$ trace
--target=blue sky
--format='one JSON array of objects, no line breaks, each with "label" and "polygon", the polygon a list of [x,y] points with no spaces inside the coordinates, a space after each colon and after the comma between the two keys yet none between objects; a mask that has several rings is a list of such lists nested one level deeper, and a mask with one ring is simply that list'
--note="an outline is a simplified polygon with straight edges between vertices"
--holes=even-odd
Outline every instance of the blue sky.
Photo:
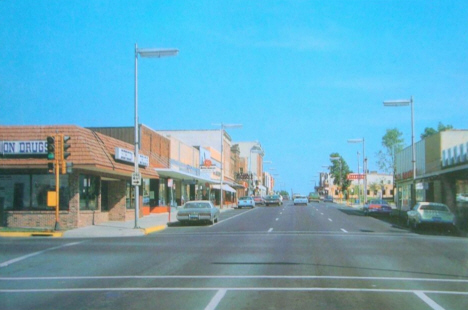
[{"label": "blue sky", "polygon": [[310,191],[332,152],[340,153],[353,170],[357,170],[357,153],[362,145],[346,143],[348,139],[365,137],[370,170],[377,170],[377,153],[381,148],[381,139],[387,129],[396,127],[403,132],[406,145],[411,141],[410,108],[383,108],[383,100],[415,98],[415,134],[417,139],[426,127],[437,127],[439,122],[467,130],[468,90],[468,1],[331,1],[124,1],[0,0],[0,124],[15,125],[75,124],[81,126],[134,126],[134,45],[144,48],[177,48],[181,51],[177,57],[139,60],[139,100],[140,122],[154,129],[212,129],[214,123],[242,123],[244,128],[228,130],[234,141],[259,141],[265,149],[265,160],[271,160],[279,176],[280,188],[305,193]]}]

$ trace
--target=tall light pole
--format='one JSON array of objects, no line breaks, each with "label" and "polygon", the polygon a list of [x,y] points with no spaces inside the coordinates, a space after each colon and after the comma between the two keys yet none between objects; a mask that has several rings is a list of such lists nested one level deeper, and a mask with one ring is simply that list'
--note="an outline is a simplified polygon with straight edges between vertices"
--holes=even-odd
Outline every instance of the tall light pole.
[{"label": "tall light pole", "polygon": [[415,203],[415,196],[416,192],[415,188],[416,172],[416,154],[414,134],[414,106],[413,97],[411,96],[409,100],[398,100],[384,101],[383,104],[386,107],[391,107],[410,106],[411,108],[411,129],[412,135],[411,133],[412,156],[412,168],[413,172],[412,175],[413,177],[412,179],[411,200],[413,206]]},{"label": "tall light pole", "polygon": [[220,148],[221,152],[221,159],[220,168],[221,172],[220,183],[220,209],[224,208],[223,207],[223,190],[224,170],[224,151],[223,153],[224,146],[223,148],[224,142],[224,132],[225,128],[241,128],[243,124],[227,124],[221,123],[219,124],[213,124],[211,125],[220,126],[221,128],[221,144]]},{"label": "tall light pole", "polygon": [[368,203],[367,202],[367,169],[366,165],[365,148],[365,139],[363,138],[359,138],[361,139],[348,139],[347,142],[350,143],[362,143],[363,147],[363,165],[364,181],[363,179],[364,187],[364,204]]},{"label": "tall light pole", "polygon": [[139,187],[141,184],[141,176],[139,172],[139,141],[138,118],[138,56],[145,58],[158,58],[177,55],[179,51],[178,49],[139,49],[136,43],[135,46],[135,80],[134,99],[135,121],[134,129],[135,133],[135,146],[134,151],[135,155],[134,162],[134,173],[132,177],[132,185],[134,185],[135,205],[135,228],[139,228],[138,224],[139,212]]}]

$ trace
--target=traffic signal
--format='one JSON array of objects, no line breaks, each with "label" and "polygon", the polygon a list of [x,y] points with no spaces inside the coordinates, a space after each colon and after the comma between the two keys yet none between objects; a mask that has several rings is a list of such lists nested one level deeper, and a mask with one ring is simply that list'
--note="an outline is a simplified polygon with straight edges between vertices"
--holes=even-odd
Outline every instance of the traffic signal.
[{"label": "traffic signal", "polygon": [[47,157],[50,161],[51,160],[55,159],[55,137],[51,136],[48,136],[47,139],[47,152],[48,152]]},{"label": "traffic signal", "polygon": [[66,143],[71,139],[70,136],[63,136],[63,140],[62,143],[63,147],[62,156],[62,160],[65,160],[69,155],[70,157],[70,152],[66,152],[71,146],[72,145]]},{"label": "traffic signal", "polygon": [[48,165],[48,173],[54,173],[54,164],[53,162],[49,162]]}]

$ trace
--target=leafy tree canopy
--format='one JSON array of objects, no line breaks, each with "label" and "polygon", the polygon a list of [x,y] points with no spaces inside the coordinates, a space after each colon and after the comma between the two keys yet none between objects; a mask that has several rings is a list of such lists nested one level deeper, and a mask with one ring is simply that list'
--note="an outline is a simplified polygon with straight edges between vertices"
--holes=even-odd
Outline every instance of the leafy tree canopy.
[{"label": "leafy tree canopy", "polygon": [[453,126],[451,125],[445,125],[441,122],[439,122],[437,129],[437,130],[431,127],[426,127],[420,137],[423,139],[433,135],[440,132],[448,130],[453,129]]},{"label": "leafy tree canopy", "polygon": [[382,141],[381,143],[384,149],[379,151],[377,154],[378,159],[377,163],[380,169],[381,170],[387,173],[393,173],[395,167],[394,162],[395,154],[403,149],[404,144],[404,140],[402,137],[403,134],[396,128],[391,129],[387,129],[386,134],[382,137]]},{"label": "leafy tree canopy", "polygon": [[[330,176],[331,174],[334,180],[334,184],[340,186],[343,192],[351,185],[351,180],[347,180],[347,175],[353,171],[350,171],[349,167],[345,160],[338,154],[340,153],[331,153],[330,156],[331,165],[329,169],[330,169]],[[331,159],[333,158],[338,158],[336,159]]]}]

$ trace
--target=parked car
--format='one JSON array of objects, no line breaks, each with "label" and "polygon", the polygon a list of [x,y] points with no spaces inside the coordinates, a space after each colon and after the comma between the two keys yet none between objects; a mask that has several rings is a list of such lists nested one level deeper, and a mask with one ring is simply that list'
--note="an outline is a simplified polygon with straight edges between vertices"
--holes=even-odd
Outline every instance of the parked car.
[{"label": "parked car", "polygon": [[444,225],[449,227],[455,229],[455,216],[446,205],[441,203],[425,202],[418,202],[411,210],[407,211],[407,225],[413,229],[417,229],[423,225],[430,225],[439,226]]},{"label": "parked car", "polygon": [[305,196],[297,195],[294,199],[294,205],[303,204],[307,205],[308,203],[308,198]]},{"label": "parked car", "polygon": [[265,197],[265,202],[266,206],[273,205],[278,205],[278,206],[282,205],[282,200],[280,196],[281,195],[270,195]]},{"label": "parked car", "polygon": [[261,196],[254,196],[253,198],[255,202],[255,205],[264,205],[265,203],[265,201],[263,197]]},{"label": "parked car", "polygon": [[191,222],[207,222],[213,224],[219,222],[220,213],[219,209],[215,207],[211,201],[205,200],[200,200],[198,201],[192,201],[186,202],[180,210],[178,210],[177,216],[177,220],[183,224]]},{"label": "parked car", "polygon": [[310,193],[308,197],[308,201],[311,202],[320,202],[320,197],[318,193]]},{"label": "parked car", "polygon": [[245,197],[240,197],[238,201],[238,206],[239,210],[241,208],[247,207],[254,208],[255,206],[255,202],[253,198],[254,197],[247,196],[243,196]]},{"label": "parked car", "polygon": [[363,211],[366,216],[370,214],[379,214],[390,215],[392,211],[392,209],[388,203],[384,200],[379,199],[375,200],[372,200],[363,206]]},{"label": "parked car", "polygon": [[325,202],[333,202],[334,201],[332,196],[325,196],[323,200]]}]

